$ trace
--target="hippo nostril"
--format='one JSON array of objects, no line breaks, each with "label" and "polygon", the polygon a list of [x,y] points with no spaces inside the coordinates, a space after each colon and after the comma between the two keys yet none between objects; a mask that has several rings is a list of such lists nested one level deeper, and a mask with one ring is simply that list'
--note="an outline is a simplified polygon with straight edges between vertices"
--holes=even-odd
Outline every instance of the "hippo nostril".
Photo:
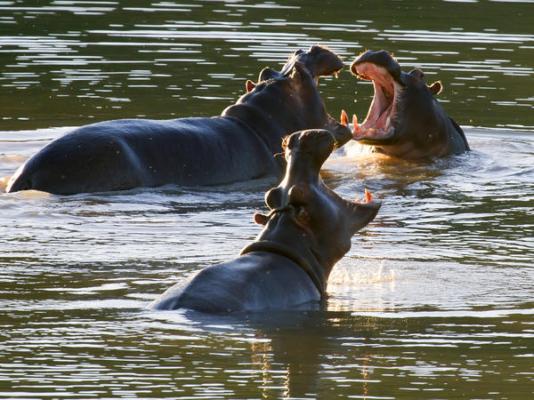
[{"label": "hippo nostril", "polygon": [[286,148],[290,149],[294,147],[299,138],[296,134],[295,134],[288,136],[284,137],[283,141],[282,142],[282,147],[285,151]]},{"label": "hippo nostril", "polygon": [[278,78],[280,77],[280,73],[268,67],[266,67],[260,72],[258,80],[260,81],[260,82]]},{"label": "hippo nostril", "polygon": [[303,131],[299,137],[301,146],[308,146],[312,148],[316,153],[317,146],[322,144],[324,145],[328,144],[333,146],[335,139],[331,132],[327,130],[321,129],[311,130]]}]

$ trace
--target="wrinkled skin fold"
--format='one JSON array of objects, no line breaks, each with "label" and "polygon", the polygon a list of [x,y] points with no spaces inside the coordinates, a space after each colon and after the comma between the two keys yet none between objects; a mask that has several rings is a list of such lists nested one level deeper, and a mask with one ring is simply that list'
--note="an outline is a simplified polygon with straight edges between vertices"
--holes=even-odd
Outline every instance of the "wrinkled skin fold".
[{"label": "wrinkled skin fold", "polygon": [[[434,96],[442,92],[442,85],[439,81],[428,86],[424,79],[424,73],[417,68],[407,73],[403,72],[397,61],[387,51],[373,51],[369,50],[358,56],[351,66],[351,72],[360,79],[373,81],[374,96],[364,122],[359,125],[357,117],[353,116],[352,132],[354,139],[363,144],[374,146],[375,151],[399,158],[410,160],[428,159],[462,153],[470,149],[463,131],[456,122],[449,117]],[[342,119],[347,123],[348,119],[345,113]]]},{"label": "wrinkled skin fold", "polygon": [[280,72],[265,68],[260,74],[258,82],[246,81],[247,92],[233,105],[225,109],[220,116],[209,118],[185,118],[170,120],[127,119],[102,122],[81,127],[50,143],[19,168],[8,184],[7,192],[32,189],[58,194],[68,194],[109,191],[174,184],[190,186],[223,184],[279,174],[283,168],[272,156],[281,152],[281,142],[283,137],[295,131],[310,128],[321,128],[329,130],[341,145],[351,138],[350,131],[336,121],[327,113],[317,87],[318,77],[335,74],[343,67],[342,61],[328,49],[318,46],[314,46],[307,51],[300,50],[291,56]]},{"label": "wrinkled skin fold", "polygon": [[254,220],[265,227],[254,241],[243,249],[240,256],[231,261],[205,268],[185,282],[174,285],[150,306],[155,309],[166,310],[184,308],[209,313],[317,308],[325,297],[327,281],[333,267],[350,249],[352,236],[374,219],[380,207],[380,202],[373,200],[368,191],[363,201],[351,201],[343,199],[325,185],[319,174],[320,168],[335,147],[335,140],[331,133],[325,130],[307,130],[292,134],[284,143],[285,158],[287,162],[285,176],[279,185],[266,193],[265,200],[270,211],[267,215],[255,214]]}]

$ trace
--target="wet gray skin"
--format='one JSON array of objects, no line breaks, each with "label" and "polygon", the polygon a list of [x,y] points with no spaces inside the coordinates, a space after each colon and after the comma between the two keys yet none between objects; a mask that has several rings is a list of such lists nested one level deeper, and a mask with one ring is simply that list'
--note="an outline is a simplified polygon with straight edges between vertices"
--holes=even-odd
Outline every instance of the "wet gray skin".
[{"label": "wet gray skin", "polygon": [[261,72],[257,83],[246,81],[247,92],[233,105],[225,109],[220,116],[209,118],[185,118],[169,120],[125,119],[102,122],[80,127],[47,145],[17,170],[6,187],[8,192],[32,189],[58,194],[111,191],[143,187],[154,187],[169,184],[192,186],[216,185],[248,180],[271,175],[281,175],[283,168],[272,156],[281,152],[282,138],[295,131],[313,128],[329,129],[340,145],[350,140],[351,134],[348,128],[340,124],[328,114],[318,91],[317,82],[320,76],[336,74],[343,66],[342,61],[328,49],[314,45],[307,51],[300,50],[293,54],[280,72],[267,68]]},{"label": "wet gray skin", "polygon": [[351,72],[359,78],[373,81],[374,97],[365,120],[360,124],[353,120],[353,138],[361,143],[374,146],[375,151],[403,159],[426,159],[462,153],[470,149],[463,131],[455,121],[447,115],[443,108],[434,97],[442,91],[442,84],[438,81],[429,86],[425,82],[423,72],[418,68],[407,73],[403,72],[397,61],[387,51],[373,51],[369,50],[358,56],[351,66]]},{"label": "wet gray skin", "polygon": [[267,215],[259,214],[254,215],[255,222],[265,226],[254,242],[243,248],[239,257],[229,262],[207,267],[185,282],[173,286],[152,304],[153,308],[163,310],[184,308],[210,313],[317,308],[325,297],[327,281],[333,267],[350,249],[352,236],[375,218],[381,203],[373,200],[368,193],[362,202],[342,199],[325,185],[319,175],[320,168],[336,146],[332,134],[325,130],[307,130],[292,134],[285,142],[286,174],[280,185],[266,192],[265,200],[271,212]]}]

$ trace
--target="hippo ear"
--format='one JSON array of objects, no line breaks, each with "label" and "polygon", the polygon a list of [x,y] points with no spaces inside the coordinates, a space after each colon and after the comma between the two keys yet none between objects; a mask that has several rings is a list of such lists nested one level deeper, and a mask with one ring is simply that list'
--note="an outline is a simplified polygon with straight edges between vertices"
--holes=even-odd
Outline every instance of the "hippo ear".
[{"label": "hippo ear", "polygon": [[279,167],[281,171],[285,171],[285,170],[287,166],[287,161],[285,157],[285,151],[283,152],[274,154],[274,158],[275,162]]},{"label": "hippo ear", "polygon": [[260,213],[256,213],[253,215],[253,219],[256,224],[262,225],[266,225],[269,219],[270,218],[266,215]]},{"label": "hippo ear", "polygon": [[428,88],[433,95],[440,95],[443,90],[443,86],[441,81],[437,81],[428,86]]},{"label": "hippo ear", "polygon": [[256,85],[253,81],[249,80],[247,80],[245,86],[247,94],[248,93],[250,93],[256,86]]}]

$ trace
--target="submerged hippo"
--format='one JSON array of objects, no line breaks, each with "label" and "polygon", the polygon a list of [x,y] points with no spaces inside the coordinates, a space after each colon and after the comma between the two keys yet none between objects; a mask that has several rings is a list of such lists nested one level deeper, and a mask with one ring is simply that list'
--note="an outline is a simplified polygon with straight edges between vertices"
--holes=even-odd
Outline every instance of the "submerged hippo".
[{"label": "submerged hippo", "polygon": [[[441,82],[436,82],[429,86],[425,83],[423,72],[417,68],[408,73],[402,72],[399,64],[387,51],[367,51],[360,55],[351,65],[351,72],[359,78],[373,81],[374,96],[366,118],[360,126],[355,115],[353,117],[353,137],[360,143],[372,145],[377,152],[404,159],[423,159],[458,154],[470,150],[464,133],[457,123],[451,119],[433,96],[441,92],[442,88]],[[349,120],[343,112],[342,118],[346,124]]]},{"label": "submerged hippo", "polygon": [[280,73],[268,68],[261,70],[258,83],[246,82],[247,93],[233,105],[225,109],[220,116],[209,118],[189,118],[168,120],[127,119],[102,122],[81,127],[50,143],[20,167],[8,183],[7,192],[32,189],[58,194],[122,190],[137,187],[153,187],[168,184],[176,184],[189,186],[223,184],[271,175],[282,172],[273,155],[281,152],[282,138],[292,132],[310,128],[329,129],[340,145],[351,139],[350,130],[333,119],[326,111],[317,87],[318,77],[335,74],[343,67],[342,61],[328,49],[314,45],[307,51],[298,50],[291,56]]},{"label": "submerged hippo", "polygon": [[238,258],[228,262],[208,267],[202,270],[185,283],[173,286],[151,305],[156,309],[167,310],[183,308],[212,313],[239,311],[257,311],[271,309],[283,310],[292,308],[317,306],[324,297],[328,278],[333,267],[351,247],[351,237],[374,218],[380,206],[379,202],[373,200],[367,191],[363,202],[343,200],[325,185],[319,175],[320,168],[334,148],[335,140],[327,130],[308,130],[292,134],[285,142],[285,156],[287,163],[285,176],[279,186],[267,192],[265,200],[271,211],[268,215],[255,214],[255,222],[266,226],[254,242],[245,247]]}]

